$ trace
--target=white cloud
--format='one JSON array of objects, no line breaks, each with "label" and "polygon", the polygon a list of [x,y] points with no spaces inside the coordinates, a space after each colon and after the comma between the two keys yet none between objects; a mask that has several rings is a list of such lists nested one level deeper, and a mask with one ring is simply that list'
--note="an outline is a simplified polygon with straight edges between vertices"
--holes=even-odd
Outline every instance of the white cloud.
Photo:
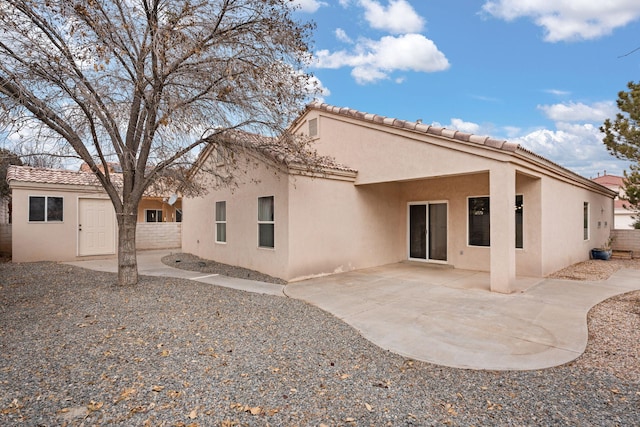
[{"label": "white cloud", "polygon": [[432,72],[445,70],[449,68],[449,62],[445,56],[432,41],[419,34],[407,34],[400,36],[386,36],[377,41],[368,39],[359,39],[352,52],[343,50],[331,53],[327,49],[316,52],[316,67],[335,69],[345,67],[351,67],[353,76],[359,84],[371,83],[388,78],[390,74],[397,70],[421,72]]},{"label": "white cloud", "polygon": [[360,4],[365,10],[365,18],[373,28],[387,31],[394,34],[402,34],[420,32],[424,26],[424,20],[406,0],[390,0],[387,7],[385,7],[377,1],[373,0],[360,0]]},{"label": "white cloud", "polygon": [[314,13],[322,6],[327,6],[327,3],[322,1],[316,0],[291,0],[294,7],[299,7],[299,11],[300,10],[307,13]]},{"label": "white cloud", "polygon": [[567,91],[560,90],[556,89],[548,89],[544,92],[557,96],[567,96],[571,94],[571,92]]},{"label": "white cloud", "polygon": [[534,1],[512,0],[495,0],[486,1],[482,7],[483,11],[495,17],[509,21],[524,17],[532,19],[536,24],[544,29],[545,35],[545,40],[550,42],[595,39],[609,34],[616,28],[624,26],[629,23],[640,18],[640,2],[636,0],[609,0],[605,1],[583,0],[538,0]]},{"label": "white cloud", "polygon": [[555,121],[572,122],[602,122],[607,118],[614,117],[617,111],[615,103],[608,101],[603,102],[598,102],[591,105],[587,105],[583,103],[573,103],[575,102],[547,105],[539,105],[538,109],[542,110],[548,118]]},{"label": "white cloud", "polygon": [[466,122],[461,119],[457,118],[452,118],[450,126],[445,126],[448,128],[454,129],[462,132],[474,134],[478,134],[480,131],[480,125],[472,122]]},{"label": "white cloud", "polygon": [[602,141],[602,135],[597,126],[588,123],[582,124],[570,124],[561,122],[556,124],[556,130],[542,129],[536,130],[517,138],[511,139],[512,142],[519,143],[524,147],[575,172],[587,177],[594,177],[600,171],[606,170],[612,173],[621,175],[623,170],[629,163],[618,160],[608,153]]},{"label": "white cloud", "polygon": [[[615,112],[615,105],[611,102],[601,102],[588,105],[577,103],[559,104],[539,107],[554,123],[553,128],[543,128],[524,130],[518,127],[508,126],[498,129],[491,123],[478,124],[465,121],[459,118],[452,118],[450,124],[443,127],[481,135],[489,135],[497,139],[506,138],[511,142],[517,143],[539,155],[575,172],[586,177],[594,177],[605,170],[609,173],[622,175],[624,169],[629,167],[629,162],[619,160],[608,153],[602,140],[604,135],[598,129],[605,117],[611,117]],[[435,122],[434,126],[442,126]]]},{"label": "white cloud", "polygon": [[316,93],[315,100],[322,102],[324,102],[324,98],[329,96],[331,93],[329,89],[325,86],[323,84],[316,76],[312,76],[309,81],[310,87],[317,91]]},{"label": "white cloud", "polygon": [[349,44],[353,43],[353,41],[342,28],[337,28],[335,31],[335,35],[337,39],[345,43],[349,43]]}]

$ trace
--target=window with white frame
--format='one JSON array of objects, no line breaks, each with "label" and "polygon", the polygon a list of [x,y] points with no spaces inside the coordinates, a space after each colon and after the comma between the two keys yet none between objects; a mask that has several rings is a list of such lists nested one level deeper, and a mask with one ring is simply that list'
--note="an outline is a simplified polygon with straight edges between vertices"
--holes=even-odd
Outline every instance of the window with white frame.
[{"label": "window with white frame", "polygon": [[63,222],[63,197],[35,196],[29,196],[29,222]]},{"label": "window with white frame", "polygon": [[258,197],[258,246],[265,248],[274,248],[274,231],[275,227],[274,214],[274,196],[269,196],[267,197]]},{"label": "window with white frame", "polygon": [[489,197],[468,197],[468,244],[471,246],[490,246],[490,207]]},{"label": "window with white frame", "polygon": [[162,209],[146,209],[145,212],[145,222],[163,222],[163,213]]},{"label": "window with white frame", "polygon": [[226,228],[226,201],[219,201],[215,203],[215,218],[216,230],[215,241],[218,243],[227,243]]},{"label": "window with white frame", "polygon": [[590,220],[589,216],[589,211],[590,211],[588,202],[584,202],[583,205],[583,237],[584,241],[589,240],[590,234],[589,224]]},{"label": "window with white frame", "polygon": [[[487,195],[483,197],[468,197],[468,244],[471,246],[490,246],[490,199]],[[522,195],[516,195],[515,202],[515,247],[519,249],[523,249],[523,216],[524,204]]]}]

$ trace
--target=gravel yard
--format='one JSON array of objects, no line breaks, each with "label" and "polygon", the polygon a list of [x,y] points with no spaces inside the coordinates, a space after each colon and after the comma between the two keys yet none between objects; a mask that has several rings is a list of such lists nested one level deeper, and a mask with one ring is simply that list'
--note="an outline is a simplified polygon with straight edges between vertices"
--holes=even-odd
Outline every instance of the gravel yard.
[{"label": "gravel yard", "polygon": [[181,279],[142,277],[136,288],[117,288],[115,275],[52,263],[0,264],[0,272],[0,425],[48,426],[52,425],[267,426],[570,425],[604,426],[637,425],[640,418],[640,292],[631,293],[610,299],[594,308],[589,315],[590,340],[585,354],[567,365],[539,371],[513,372],[459,370],[413,361],[384,351],[363,339],[357,332],[336,318],[301,301],[233,290]]}]

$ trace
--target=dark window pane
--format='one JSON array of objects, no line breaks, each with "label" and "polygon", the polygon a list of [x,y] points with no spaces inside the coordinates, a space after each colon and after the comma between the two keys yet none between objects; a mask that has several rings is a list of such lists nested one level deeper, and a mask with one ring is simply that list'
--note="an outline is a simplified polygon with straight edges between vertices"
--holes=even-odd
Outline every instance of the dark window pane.
[{"label": "dark window pane", "polygon": [[226,242],[226,223],[217,223],[216,226],[216,241],[218,242],[222,242],[222,243]]},{"label": "dark window pane", "polygon": [[274,199],[272,195],[268,197],[262,197],[258,198],[258,221],[274,221]]},{"label": "dark window pane", "polygon": [[583,239],[588,241],[589,237],[589,203],[584,201],[583,206]]},{"label": "dark window pane", "polygon": [[45,197],[29,197],[29,221],[45,221]]},{"label": "dark window pane", "polygon": [[182,211],[180,209],[176,209],[176,222],[182,222]]},{"label": "dark window pane", "polygon": [[516,248],[523,248],[523,195],[517,195],[516,198],[515,215],[516,215],[515,219],[516,225]]},{"label": "dark window pane", "polygon": [[469,246],[490,246],[490,220],[489,197],[478,197],[476,198],[469,198],[468,214],[469,216]]},{"label": "dark window pane", "polygon": [[157,211],[153,210],[147,210],[146,213],[146,222],[157,222]]},{"label": "dark window pane", "polygon": [[215,216],[216,214],[216,221],[226,221],[226,203],[227,202],[224,201],[220,202],[216,202],[216,211]]},{"label": "dark window pane", "polygon": [[47,197],[47,221],[63,221],[63,197]]},{"label": "dark window pane", "polygon": [[259,224],[259,247],[274,248],[274,224]]}]

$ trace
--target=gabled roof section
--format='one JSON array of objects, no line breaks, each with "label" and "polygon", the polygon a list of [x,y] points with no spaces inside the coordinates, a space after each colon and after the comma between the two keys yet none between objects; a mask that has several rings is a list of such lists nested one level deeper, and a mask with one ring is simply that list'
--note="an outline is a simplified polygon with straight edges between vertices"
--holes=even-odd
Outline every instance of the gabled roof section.
[{"label": "gabled roof section", "polygon": [[[314,151],[305,146],[305,142],[290,141],[292,142],[284,142],[282,137],[278,138],[261,135],[235,129],[222,131],[217,138],[231,144],[231,146],[256,152],[277,163],[294,170],[322,173],[336,172],[354,176],[358,171],[339,163],[332,157],[319,155]],[[209,144],[200,154],[196,164],[196,169],[200,167],[215,148],[215,144]]]},{"label": "gabled roof section", "polygon": [[421,123],[391,118],[375,114],[371,114],[352,109],[333,106],[325,103],[314,102],[309,104],[308,108],[324,111],[343,116],[392,127],[446,138],[463,142],[472,143],[510,152],[515,152],[519,147],[519,145],[505,140],[499,140],[491,138],[487,136],[481,136],[440,127],[428,125]]},{"label": "gabled roof section", "polygon": [[[349,118],[402,130],[444,138],[454,142],[470,145],[477,145],[487,149],[498,150],[552,172],[557,177],[562,178],[608,195],[613,198],[615,192],[556,163],[527,149],[516,143],[504,140],[494,139],[488,136],[482,136],[416,122],[407,121],[359,111],[354,109],[338,107],[316,101],[308,105],[306,111],[313,110],[322,111]],[[296,127],[299,121],[305,116],[304,112],[291,126]]]}]

